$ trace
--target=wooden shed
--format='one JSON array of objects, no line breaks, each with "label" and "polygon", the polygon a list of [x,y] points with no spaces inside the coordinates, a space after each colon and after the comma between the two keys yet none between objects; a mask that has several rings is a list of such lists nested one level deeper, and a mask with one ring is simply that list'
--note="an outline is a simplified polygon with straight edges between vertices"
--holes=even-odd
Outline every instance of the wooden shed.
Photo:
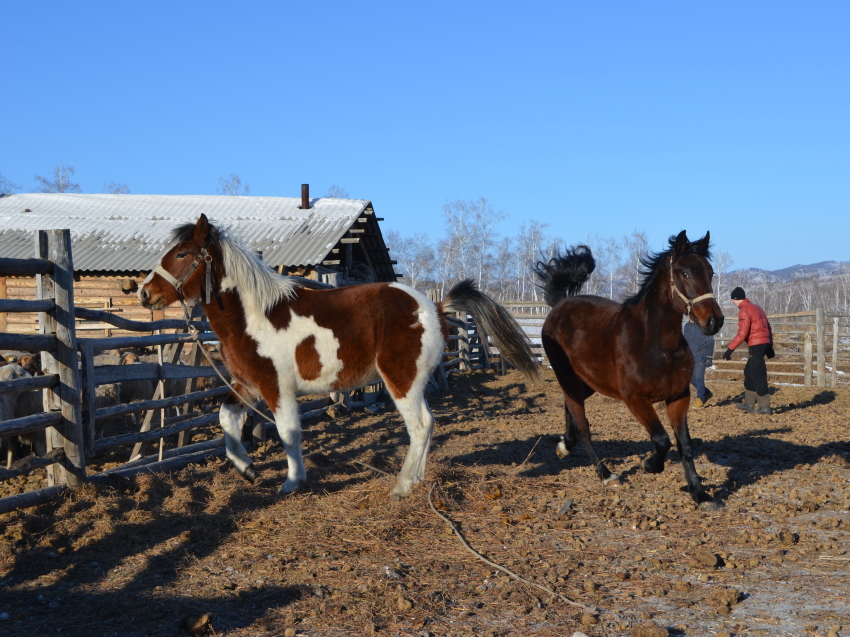
[{"label": "wooden shed", "polygon": [[[34,256],[34,230],[70,228],[75,272],[74,300],[77,306],[114,312],[128,319],[145,320],[183,317],[179,307],[173,307],[154,313],[141,307],[134,292],[169,247],[172,229],[181,224],[196,221],[201,212],[262,257],[265,262],[282,274],[296,274],[334,287],[374,281],[396,282],[397,275],[371,201],[358,199],[311,198],[302,187],[302,198],[189,195],[139,195],[26,193],[0,197],[0,257],[27,258]],[[34,299],[36,287],[33,277],[0,277],[0,299]],[[33,333],[39,331],[37,314],[0,314],[0,332]],[[106,336],[123,333],[108,324],[80,321],[78,331],[97,331]]]}]

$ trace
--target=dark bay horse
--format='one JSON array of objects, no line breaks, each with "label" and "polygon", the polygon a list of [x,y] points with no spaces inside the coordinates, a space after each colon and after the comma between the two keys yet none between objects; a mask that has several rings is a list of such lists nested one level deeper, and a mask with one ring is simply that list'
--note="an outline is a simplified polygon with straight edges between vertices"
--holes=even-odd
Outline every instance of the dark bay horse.
[{"label": "dark bay horse", "polygon": [[210,324],[220,340],[222,357],[234,381],[234,392],[225,401],[219,413],[228,456],[236,469],[251,482],[257,478],[253,463],[240,442],[240,421],[247,407],[265,399],[287,452],[288,474],[280,492],[287,493],[297,490],[307,480],[301,453],[301,431],[296,398],[298,394],[348,390],[382,379],[406,425],[412,442],[391,495],[403,498],[423,477],[434,421],[424,396],[427,380],[443,354],[448,331],[444,313],[453,311],[470,312],[512,363],[532,378],[538,374],[538,363],[523,332],[508,312],[467,280],[457,284],[437,306],[418,291],[398,283],[375,283],[320,291],[297,287],[291,278],[279,276],[202,215],[196,223],[177,227],[173,234],[174,245],[146,279],[137,294],[146,308],[161,309],[175,302],[201,300]]},{"label": "dark bay horse", "polygon": [[652,404],[664,401],[685,472],[688,491],[696,502],[712,504],[695,469],[687,419],[690,397],[689,385],[694,363],[691,352],[682,334],[682,315],[692,315],[706,334],[716,334],[725,319],[711,291],[712,267],[709,261],[709,232],[699,241],[690,242],[683,231],[670,239],[668,249],[642,259],[643,276],[639,292],[621,304],[602,297],[577,295],[596,265],[587,246],[579,246],[536,267],[547,303],[553,307],[542,328],[542,343],[564,394],[567,422],[565,435],[558,446],[559,456],[566,456],[580,439],[604,484],[619,484],[619,477],[610,471],[594,450],[584,406],[585,400],[595,392],[623,401],[649,434],[654,445],[654,453],[642,461],[643,469],[651,473],[662,473],[671,442]]}]

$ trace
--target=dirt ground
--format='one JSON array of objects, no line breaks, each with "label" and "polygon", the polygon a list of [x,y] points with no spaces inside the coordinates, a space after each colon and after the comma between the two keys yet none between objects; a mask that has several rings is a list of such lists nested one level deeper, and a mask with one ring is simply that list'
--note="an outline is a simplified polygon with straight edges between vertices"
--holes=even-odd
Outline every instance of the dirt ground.
[{"label": "dirt ground", "polygon": [[[309,489],[290,496],[277,495],[287,465],[280,443],[270,441],[251,453],[264,481],[250,486],[220,458],[168,475],[145,475],[75,490],[56,503],[0,516],[0,635],[170,636],[190,633],[227,636],[294,635],[569,635],[578,630],[590,636],[639,635],[850,635],[850,442],[850,391],[777,386],[773,395],[774,416],[753,416],[733,407],[743,387],[735,383],[709,382],[716,396],[706,409],[691,409],[690,424],[698,454],[697,469],[720,506],[715,512],[697,509],[684,491],[683,473],[674,450],[663,475],[649,475],[638,469],[639,459],[652,448],[646,434],[620,403],[596,395],[587,402],[597,449],[624,481],[619,489],[603,488],[582,449],[563,462],[555,458],[555,442],[563,427],[563,405],[552,371],[530,386],[517,374],[475,373],[453,377],[453,391],[429,399],[437,421],[427,477],[404,502],[391,503],[388,494],[409,443],[402,421],[392,407],[312,420],[304,426]],[[427,504],[431,485],[435,506],[456,523],[470,545],[490,560],[587,608],[583,609],[508,576],[474,557]],[[0,485],[3,495],[42,481],[38,474]],[[389,472],[391,478],[348,463],[339,451]]]}]

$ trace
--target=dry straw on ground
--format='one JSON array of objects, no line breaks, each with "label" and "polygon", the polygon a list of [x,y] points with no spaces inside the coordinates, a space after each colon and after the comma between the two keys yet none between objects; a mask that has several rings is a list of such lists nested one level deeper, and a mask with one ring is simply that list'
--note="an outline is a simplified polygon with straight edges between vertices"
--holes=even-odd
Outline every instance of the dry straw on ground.
[{"label": "dry straw on ground", "polygon": [[[227,635],[564,635],[579,631],[591,637],[642,634],[652,626],[681,635],[804,635],[850,634],[850,585],[846,576],[850,546],[850,445],[847,441],[850,392],[777,387],[772,417],[756,417],[733,408],[738,385],[716,383],[714,403],[690,415],[698,453],[697,468],[722,507],[713,513],[697,510],[683,490],[684,478],[674,452],[663,475],[648,475],[637,469],[640,456],[651,449],[645,434],[620,403],[596,396],[587,405],[598,449],[625,483],[619,490],[604,489],[581,451],[563,463],[555,458],[554,437],[563,427],[563,406],[552,373],[531,387],[514,374],[476,373],[457,378],[450,394],[430,397],[438,423],[426,480],[406,500],[395,504],[387,497],[408,444],[403,425],[395,411],[360,412],[309,422],[305,432],[310,490],[290,496],[277,495],[287,463],[280,445],[272,441],[252,453],[264,481],[251,487],[220,459],[167,475],[143,475],[100,487],[84,486],[57,503],[0,516],[0,635]],[[524,578],[599,612],[593,614],[516,580],[472,555],[427,504],[432,483],[434,507],[456,523],[473,550]],[[389,478],[340,461],[337,450],[394,474]],[[0,485],[6,493],[44,479],[38,474]]]}]

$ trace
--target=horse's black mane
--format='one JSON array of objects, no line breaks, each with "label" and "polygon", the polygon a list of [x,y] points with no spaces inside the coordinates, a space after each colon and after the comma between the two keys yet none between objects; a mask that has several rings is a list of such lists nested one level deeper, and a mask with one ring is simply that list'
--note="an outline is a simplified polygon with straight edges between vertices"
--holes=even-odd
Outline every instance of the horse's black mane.
[{"label": "horse's black mane", "polygon": [[[171,235],[171,240],[175,245],[186,242],[193,239],[196,226],[194,223],[188,223],[179,226],[173,229]],[[209,223],[209,231],[210,243],[216,247],[220,248],[221,231],[215,226]]]},{"label": "horse's black mane", "polygon": [[[636,294],[624,300],[623,304],[634,304],[641,300],[647,293],[656,274],[662,267],[669,267],[669,259],[675,248],[677,237],[673,234],[668,241],[668,247],[665,251],[648,254],[640,259],[641,269],[641,276],[640,287]],[[698,241],[689,243],[688,247],[678,256],[681,258],[690,254],[694,254],[711,260],[710,244]]]}]

